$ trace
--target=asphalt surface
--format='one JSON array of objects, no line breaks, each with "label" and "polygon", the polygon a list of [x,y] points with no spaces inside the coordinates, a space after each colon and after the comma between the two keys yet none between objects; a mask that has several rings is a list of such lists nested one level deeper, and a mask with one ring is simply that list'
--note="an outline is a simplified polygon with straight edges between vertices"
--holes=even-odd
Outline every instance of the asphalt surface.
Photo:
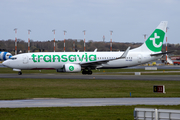
[{"label": "asphalt surface", "polygon": [[92,79],[109,80],[167,80],[180,81],[180,75],[89,75],[73,74],[44,74],[40,73],[24,74],[20,75],[13,73],[9,74],[0,74],[0,78],[32,78],[43,79],[41,78],[48,79]]},{"label": "asphalt surface", "polygon": [[180,98],[85,98],[61,99],[57,99],[53,98],[45,99],[40,99],[40,98],[38,99],[20,100],[0,100],[0,108],[16,108],[35,107],[73,107],[92,106],[108,106],[125,105],[179,105],[180,103]]},{"label": "asphalt surface", "polygon": [[180,65],[162,65],[158,66],[139,66],[129,67],[125,69],[145,69],[145,67],[157,67],[157,69],[180,69]]}]

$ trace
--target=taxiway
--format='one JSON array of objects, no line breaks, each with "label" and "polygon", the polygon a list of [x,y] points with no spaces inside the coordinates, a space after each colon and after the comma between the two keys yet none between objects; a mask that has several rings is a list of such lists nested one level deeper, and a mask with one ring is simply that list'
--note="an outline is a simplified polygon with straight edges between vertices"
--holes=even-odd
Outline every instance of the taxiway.
[{"label": "taxiway", "polygon": [[49,74],[35,73],[19,75],[14,73],[9,73],[11,74],[0,74],[0,78],[33,78],[42,79],[40,78],[49,79],[92,79],[109,80],[169,80],[180,81],[180,75],[94,75],[96,74],[90,75],[84,75],[72,73],[73,74]]},{"label": "taxiway", "polygon": [[50,98],[46,99],[38,98],[37,99],[21,100],[0,100],[0,108],[16,108],[35,107],[74,107],[93,106],[108,106],[125,105],[179,105],[180,103],[180,98],[81,98],[63,99]]}]

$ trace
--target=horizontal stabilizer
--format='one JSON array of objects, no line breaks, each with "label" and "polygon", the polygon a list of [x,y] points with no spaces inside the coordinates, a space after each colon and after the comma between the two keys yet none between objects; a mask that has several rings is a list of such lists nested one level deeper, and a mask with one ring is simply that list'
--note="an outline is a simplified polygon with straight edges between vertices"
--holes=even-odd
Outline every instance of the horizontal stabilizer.
[{"label": "horizontal stabilizer", "polygon": [[175,51],[171,51],[169,52],[165,52],[161,53],[151,54],[151,56],[157,56],[167,54],[174,52]]}]

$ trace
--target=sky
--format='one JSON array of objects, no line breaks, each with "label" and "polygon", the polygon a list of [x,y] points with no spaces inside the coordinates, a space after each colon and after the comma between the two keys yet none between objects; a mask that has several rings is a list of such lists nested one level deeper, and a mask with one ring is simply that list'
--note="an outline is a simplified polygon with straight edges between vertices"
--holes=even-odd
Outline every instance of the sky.
[{"label": "sky", "polygon": [[15,33],[14,29],[17,28],[17,38],[23,40],[28,41],[28,30],[31,29],[30,39],[37,41],[45,41],[54,39],[54,34],[51,30],[56,29],[55,38],[57,40],[64,40],[64,30],[67,31],[65,38],[68,39],[84,39],[84,35],[83,30],[86,30],[86,34],[85,36],[86,42],[90,40],[97,41],[103,41],[103,34],[105,37],[105,41],[109,42],[111,38],[110,31],[113,30],[112,39],[113,42],[128,42],[141,43],[145,41],[143,35],[144,34],[150,35],[158,25],[162,21],[168,21],[168,30],[167,34],[168,38],[168,43],[176,44],[180,42],[179,36],[180,32],[180,0],[0,0],[0,40],[15,39]]}]

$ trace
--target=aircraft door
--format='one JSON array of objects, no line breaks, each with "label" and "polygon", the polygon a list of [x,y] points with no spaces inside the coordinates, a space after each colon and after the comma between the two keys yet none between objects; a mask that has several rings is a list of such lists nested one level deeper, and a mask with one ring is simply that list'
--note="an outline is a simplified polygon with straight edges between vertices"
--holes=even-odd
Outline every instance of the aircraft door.
[{"label": "aircraft door", "polygon": [[138,56],[138,63],[141,63],[142,61],[142,55],[140,53]]},{"label": "aircraft door", "polygon": [[24,55],[23,56],[23,64],[27,64],[28,62],[28,56]]}]

